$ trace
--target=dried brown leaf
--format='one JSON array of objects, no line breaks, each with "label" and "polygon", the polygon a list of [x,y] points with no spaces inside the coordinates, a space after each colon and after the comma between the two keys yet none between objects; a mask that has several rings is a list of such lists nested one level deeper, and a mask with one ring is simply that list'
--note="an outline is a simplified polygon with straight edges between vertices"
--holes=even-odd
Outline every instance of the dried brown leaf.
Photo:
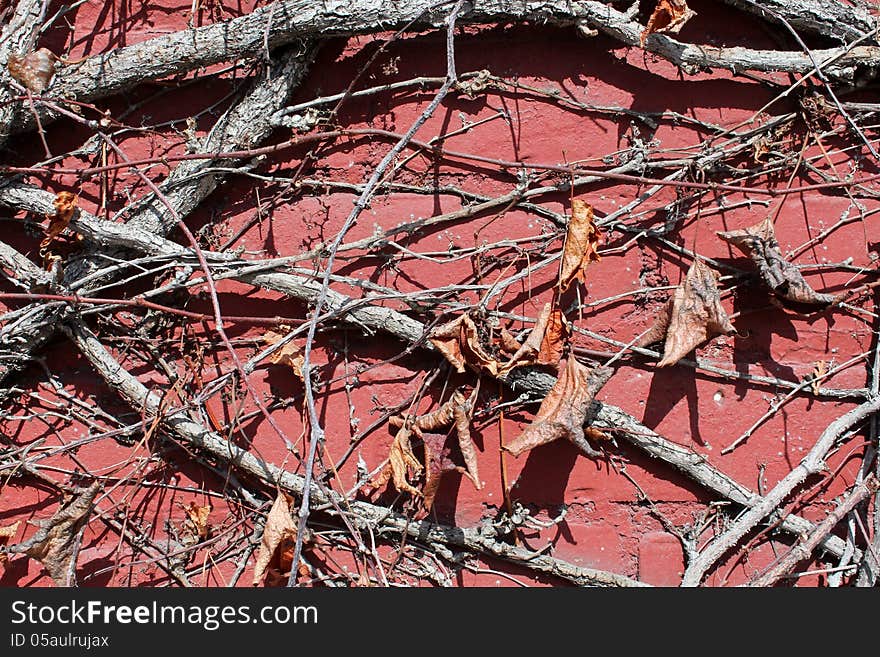
[{"label": "dried brown leaf", "polygon": [[585,437],[584,426],[589,410],[591,401],[613,373],[610,368],[596,368],[591,370],[573,358],[569,358],[563,367],[560,363],[560,370],[558,379],[543,401],[532,423],[525,429],[521,435],[505,446],[505,450],[516,456],[541,445],[563,438],[571,441],[584,453],[591,456],[598,456],[597,452],[591,448]]},{"label": "dried brown leaf", "polygon": [[514,354],[520,349],[521,345],[516,339],[506,328],[502,328],[498,335],[496,337],[496,343],[500,350],[508,354]]},{"label": "dried brown leaf", "polygon": [[11,76],[33,93],[40,94],[47,88],[55,72],[55,65],[58,57],[46,48],[41,48],[36,51],[28,54],[23,57],[15,54],[10,54],[8,60],[7,67]]},{"label": "dried brown leaf", "polygon": [[40,246],[45,249],[50,246],[54,239],[66,229],[70,222],[76,209],[78,200],[78,195],[65,191],[58,193],[53,201],[55,212],[47,217],[49,224],[46,229],[46,236],[41,242]]},{"label": "dried brown leaf", "polygon": [[763,221],[745,229],[716,233],[720,238],[735,246],[744,254],[749,256],[758,269],[759,275],[764,283],[774,294],[770,302],[795,312],[806,314],[824,309],[838,300],[834,295],[818,293],[810,287],[797,267],[785,260],[776,238],[773,222],[768,218]]},{"label": "dried brown leaf", "polygon": [[[0,527],[0,547],[5,547],[11,540],[15,536],[20,525],[20,521],[17,521],[11,525]],[[0,552],[0,570],[5,569],[9,561],[8,556],[4,553]]]},{"label": "dried brown leaf", "polygon": [[821,385],[821,380],[828,372],[828,364],[823,360],[821,360],[816,362],[813,370],[810,375],[811,383],[811,388],[814,394],[818,396]]},{"label": "dried brown leaf", "polygon": [[460,403],[456,403],[453,408],[454,424],[460,449],[465,465],[464,472],[472,482],[477,490],[481,490],[482,486],[479,476],[476,448],[470,433],[470,418],[468,405],[460,392],[456,392],[453,396],[453,400],[457,395],[461,395]]},{"label": "dried brown leaf", "polygon": [[200,539],[204,540],[208,536],[210,528],[209,521],[209,516],[213,508],[210,504],[206,506],[200,506],[191,501],[185,509],[187,520],[193,531]]},{"label": "dried brown leaf", "polygon": [[481,344],[476,325],[469,315],[464,314],[453,320],[434,329],[429,337],[430,342],[440,351],[455,368],[457,372],[463,373],[468,366],[476,371],[485,371],[494,376],[498,375],[499,364],[497,360],[487,353]]},{"label": "dried brown leaf", "polygon": [[[436,461],[448,435],[435,433],[449,427],[454,427],[466,467],[457,466],[448,459],[448,452],[443,452],[446,465],[465,474],[478,490],[482,488],[479,476],[475,445],[470,434],[470,406],[463,392],[456,390],[448,401],[432,412],[416,416],[394,416],[389,419],[389,426],[399,429],[389,455],[389,464],[380,475],[374,485],[381,486],[390,479],[397,490],[424,497],[423,505],[426,509],[430,508],[442,472],[438,470],[440,461]],[[425,462],[424,469],[412,451],[411,440],[413,434],[425,442]],[[425,469],[425,484],[421,492],[410,484],[410,473],[416,476]],[[427,444],[426,437],[440,435],[444,442],[440,446]]]},{"label": "dried brown leaf", "polygon": [[572,215],[569,223],[560,266],[559,287],[561,291],[566,291],[575,279],[585,283],[585,269],[592,263],[601,259],[597,249],[601,234],[594,222],[594,215],[592,206],[579,199],[573,199],[572,204]]},{"label": "dried brown leaf", "polygon": [[43,259],[45,268],[51,271],[53,263],[61,260],[60,256],[52,252],[52,246],[57,237],[67,228],[76,210],[78,200],[78,196],[71,192],[64,191],[57,194],[53,202],[55,213],[46,216],[49,223],[46,229],[46,234],[40,245],[40,254]]},{"label": "dried brown leaf", "polygon": [[283,571],[283,565],[279,563],[280,552],[291,542],[295,542],[297,529],[291,513],[290,503],[286,495],[279,492],[268,514],[256,560],[254,574],[252,582],[255,587],[261,584],[273,561],[278,564],[278,570]]},{"label": "dried brown leaf", "polygon": [[57,586],[71,586],[76,583],[73,577],[78,549],[80,532],[86,525],[96,497],[101,489],[100,482],[96,482],[73,497],[66,503],[49,519],[40,522],[40,528],[32,538],[11,548],[10,552],[14,551],[25,554],[29,557],[40,561]]},{"label": "dried brown leaf", "polygon": [[428,339],[461,374],[468,368],[477,371],[483,371],[497,377],[505,377],[513,368],[537,364],[556,365],[564,350],[570,329],[562,313],[552,304],[547,303],[544,307],[532,330],[523,344],[519,344],[510,333],[503,328],[496,339],[502,352],[509,354],[513,352],[505,362],[501,362],[483,347],[477,326],[471,316],[463,315],[433,330]]},{"label": "dried brown leaf", "polygon": [[464,394],[457,389],[448,400],[434,411],[421,415],[410,417],[411,426],[413,426],[420,431],[436,431],[452,424],[454,417],[454,408],[458,405],[466,404]]},{"label": "dried brown leaf", "polygon": [[571,334],[571,326],[560,309],[554,306],[549,312],[545,331],[540,344],[537,360],[538,364],[556,366],[562,357]]},{"label": "dried brown leaf", "polygon": [[[270,363],[291,367],[298,378],[303,381],[302,367],[304,363],[304,357],[301,349],[290,340],[270,356]],[[267,344],[272,345],[276,344],[284,338],[286,334],[269,330],[262,336],[262,340]]]},{"label": "dried brown leaf", "polygon": [[737,332],[721,304],[715,273],[701,259],[696,258],[690,268],[683,283],[677,288],[674,296],[659,315],[653,327],[639,342],[639,346],[646,346],[665,337],[664,354],[657,367],[664,367],[675,363],[707,340],[719,335],[729,335]]},{"label": "dried brown leaf", "polygon": [[672,33],[677,34],[680,30],[697,13],[689,8],[685,0],[659,0],[647,24],[646,28],[640,35],[641,46],[643,47],[649,35],[656,33]]},{"label": "dried brown leaf", "polygon": [[642,347],[665,341],[668,329],[671,321],[674,302],[674,297],[669,299],[659,311],[653,324],[647,332],[637,341],[637,346]]},{"label": "dried brown leaf", "polygon": [[510,358],[507,362],[498,368],[498,375],[503,377],[516,367],[538,364],[556,366],[563,354],[570,331],[568,323],[561,311],[554,304],[546,303],[536,321],[535,325],[524,342]]},{"label": "dried brown leaf", "polygon": [[396,490],[408,493],[417,497],[421,495],[420,491],[409,483],[408,479],[411,470],[414,476],[421,472],[422,467],[412,450],[411,441],[412,429],[404,424],[398,431],[391,446],[389,456],[389,463],[377,482],[377,486],[382,484],[390,478]]}]

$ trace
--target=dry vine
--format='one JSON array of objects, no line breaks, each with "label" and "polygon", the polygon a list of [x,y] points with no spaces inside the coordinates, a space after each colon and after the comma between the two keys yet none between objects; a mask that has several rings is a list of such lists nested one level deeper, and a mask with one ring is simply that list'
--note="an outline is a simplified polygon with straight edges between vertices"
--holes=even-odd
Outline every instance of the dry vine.
[{"label": "dry vine", "polygon": [[[771,32],[736,45],[710,37],[703,7],[680,0],[641,3],[495,0],[310,2],[275,0],[236,17],[216,2],[214,21],[136,43],[72,57],[81,36],[61,20],[78,5],[24,0],[1,16],[0,195],[9,237],[0,241],[0,570],[19,579],[38,561],[59,586],[87,577],[118,583],[397,586],[428,580],[442,586],[487,574],[517,583],[645,586],[641,568],[596,568],[558,553],[570,505],[563,495],[561,512],[522,492],[527,470],[555,452],[597,463],[597,481],[622,483],[655,525],[681,544],[683,586],[807,582],[874,586],[880,573],[878,413],[880,397],[876,246],[870,236],[880,205],[877,106],[868,95],[880,66],[880,22],[865,6],[825,0],[726,0],[720,12]],[[752,95],[738,119],[667,109],[662,98],[630,106],[601,105],[548,75],[467,66],[486,38],[511,42],[529,31],[584,53],[608,51],[640,75],[742,86]],[[701,380],[752,401],[725,402],[732,433],[701,442],[699,405],[690,398],[691,432],[663,436],[663,413],[637,418],[641,371],[650,371],[650,396]],[[562,150],[563,157],[541,162],[516,135],[520,101],[541,108],[561,130],[593,123],[618,130],[616,149]],[[792,326],[794,343],[820,321],[852,336],[804,373],[776,363],[760,372],[747,350],[769,326]],[[794,232],[786,217],[796,203],[843,208],[836,220]],[[650,479],[693,490],[694,500],[674,505],[652,498]],[[458,496],[481,507],[466,527],[457,522],[450,482],[463,478]],[[49,495],[36,530],[10,501]],[[766,453],[778,433],[805,452],[795,462]],[[162,121],[165,97],[210,96]],[[726,473],[739,452],[759,460],[750,479]],[[341,88],[313,80],[341,62],[351,69]],[[848,257],[834,263],[815,255],[838,239],[849,244]],[[789,436],[787,409],[806,415],[806,436]],[[481,148],[485,134],[507,134],[514,147]],[[420,71],[422,46],[439,58]],[[614,75],[610,54],[594,81]],[[115,538],[110,550],[96,537],[104,530]],[[274,233],[303,243],[272,244]],[[569,472],[543,471],[565,483]]]}]

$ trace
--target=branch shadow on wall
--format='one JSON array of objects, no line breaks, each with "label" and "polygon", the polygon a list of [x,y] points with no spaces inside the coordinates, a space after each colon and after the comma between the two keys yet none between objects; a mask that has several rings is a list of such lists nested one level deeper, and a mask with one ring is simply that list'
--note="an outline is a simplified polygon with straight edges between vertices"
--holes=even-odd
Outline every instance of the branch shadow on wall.
[{"label": "branch shadow on wall", "polygon": [[[754,286],[746,286],[736,291],[733,307],[735,313],[742,313],[735,322],[738,333],[734,338],[734,348],[733,359],[737,373],[746,376],[750,374],[750,364],[760,365],[768,375],[791,381],[799,380],[797,373],[790,367],[777,362],[770,355],[773,334],[796,342],[798,338],[797,331],[786,312],[773,309],[764,312],[754,310],[767,305],[767,292]],[[734,392],[741,401],[754,384],[744,378],[737,378],[734,384]],[[767,316],[768,312],[773,314],[772,319]]]},{"label": "branch shadow on wall", "polygon": [[[699,408],[695,369],[687,366],[671,366],[673,367],[656,368],[651,379],[651,385],[646,401],[643,423],[653,431],[683,397],[687,400],[689,419],[689,427],[691,438],[701,445],[707,445],[701,435],[699,425]],[[693,352],[687,358],[694,359]]]},{"label": "branch shadow on wall", "polygon": [[581,453],[572,443],[560,440],[533,449],[528,453],[526,462],[518,477],[510,485],[510,495],[512,499],[527,500],[530,504],[549,511],[558,510],[565,502],[565,494],[571,473]]}]

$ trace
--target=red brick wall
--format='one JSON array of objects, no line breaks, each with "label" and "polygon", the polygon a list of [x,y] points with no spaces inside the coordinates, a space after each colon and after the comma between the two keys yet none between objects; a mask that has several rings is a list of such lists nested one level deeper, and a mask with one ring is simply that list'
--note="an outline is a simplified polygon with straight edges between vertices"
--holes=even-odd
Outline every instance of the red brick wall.
[{"label": "red brick wall", "polygon": [[[765,84],[721,70],[689,75],[638,48],[625,48],[605,37],[583,38],[573,30],[522,26],[463,30],[456,43],[459,72],[483,70],[584,105],[681,114],[681,121],[661,120],[655,131],[618,113],[574,108],[537,93],[492,89],[473,98],[453,94],[417,135],[423,140],[487,120],[443,143],[449,149],[526,162],[607,166],[603,158],[643,140],[655,156],[684,157],[709,134],[689,119],[726,127],[794,109],[790,100],[763,109],[776,92]],[[580,455],[571,444],[557,442],[516,458],[504,456],[512,498],[544,523],[565,512],[562,521],[542,529],[522,527],[517,542],[579,565],[614,571],[656,585],[678,585],[683,567],[682,545],[668,528],[704,525],[700,542],[724,525],[724,507],[697,485],[619,439],[601,445],[608,458],[597,462]],[[705,457],[710,463],[752,490],[768,490],[796,465],[826,425],[854,404],[799,394],[759,427],[745,444],[725,456],[719,452],[752,425],[785,390],[678,366],[657,370],[651,357],[624,358],[598,399],[621,407],[648,427]],[[772,213],[783,252],[802,246],[854,210],[846,194],[835,190],[772,198],[716,191],[685,207],[686,216],[663,242],[606,231],[602,260],[589,269],[586,284],[564,301],[583,304],[568,314],[580,328],[626,343],[651,325],[669,290],[588,305],[643,287],[677,285],[691,262],[671,247],[680,246],[749,272],[748,261],[715,236],[715,231],[748,227]],[[126,514],[134,526],[161,545],[171,525],[183,522],[182,504],[211,500],[214,534],[222,537],[196,554],[196,565],[223,555],[251,522],[236,504],[224,499],[224,480],[177,449],[165,454],[155,444],[130,446],[105,439],[48,462],[60,469],[46,474],[63,481],[79,466],[123,482],[98,507]],[[696,353],[721,369],[800,382],[821,361],[838,364],[871,348],[871,326],[856,312],[820,313],[807,319],[772,307],[755,287],[723,300],[727,312],[738,311],[736,336],[717,338]],[[439,356],[421,350],[389,363],[403,348],[394,338],[351,330],[320,335],[315,356],[321,381],[319,408],[327,437],[325,463],[341,458],[353,434],[349,410],[361,428],[420,388],[425,372],[439,364]],[[188,221],[194,230],[213,222],[204,237],[221,243],[259,214],[261,218],[238,243],[252,257],[294,255],[334,236],[352,207],[353,193],[285,190],[283,184],[233,176]],[[219,110],[196,117],[197,130],[204,134],[248,71],[242,69],[177,88],[152,83],[104,104],[115,116],[141,101],[128,123],[179,123],[126,136],[121,143],[132,158],[183,152],[185,118],[215,102]],[[71,30],[58,28],[46,37],[46,45],[77,58],[184,28],[190,16],[182,3],[86,2],[70,15]],[[534,406],[474,422],[483,490],[456,474],[447,476],[429,518],[467,528],[496,517],[504,505],[499,441],[511,441],[532,418]],[[436,261],[445,250],[553,234],[553,222],[521,208],[428,230],[401,242],[410,251],[431,252]],[[441,262],[361,255],[338,263],[337,272],[402,292],[462,283],[473,278],[473,258]],[[78,562],[83,585],[159,585],[166,574],[142,555],[134,558],[117,533],[93,519]],[[361,86],[445,73],[444,37],[434,32],[400,38],[369,69]],[[516,182],[509,173],[475,163],[435,162],[417,154],[396,181],[413,185],[447,184],[490,197],[508,193]],[[338,125],[404,132],[434,95],[431,90],[379,94],[346,103]],[[377,46],[376,39],[365,37],[327,42],[295,100],[340,92]],[[774,48],[773,35],[756,20],[710,3],[692,3],[699,14],[682,32],[682,40]],[[379,194],[348,236],[351,241],[416,217],[428,217],[462,207],[454,194]],[[390,146],[386,140],[343,138],[319,151],[306,177],[362,184]],[[60,336],[42,356],[67,394],[116,414],[127,410]],[[827,461],[833,476],[811,479],[794,505],[804,517],[821,519],[858,471],[865,436],[851,436]],[[846,224],[797,255],[797,264],[872,263],[872,219]],[[58,494],[29,478],[0,479],[0,524],[46,518],[57,508]],[[251,377],[260,392],[292,402],[274,414],[302,451],[303,387],[288,370],[264,364]],[[303,304],[239,284],[220,282],[220,300],[227,314],[306,317]],[[557,585],[563,583],[493,559],[475,559],[457,572],[447,565],[453,583],[464,586]],[[4,422],[3,430],[16,446],[42,439],[41,448],[76,439],[89,431],[81,421],[48,416],[41,420]],[[534,318],[553,293],[556,265],[538,270],[495,300],[501,311]],[[743,559],[730,559],[713,572],[709,584],[738,584],[756,573],[786,541],[758,539]],[[648,186],[608,180],[578,189],[575,195],[593,205],[600,219],[635,199]],[[235,438],[266,459],[296,469],[296,461],[264,419],[254,417]],[[372,470],[387,457],[392,435],[386,425],[367,436],[337,473],[344,488],[354,484],[358,457]],[[489,270],[488,283],[518,271],[561,247],[559,237],[525,249],[497,248],[504,265]],[[52,191],[76,189],[83,208],[100,213],[100,178],[33,176],[32,181]],[[649,229],[663,228],[671,202],[691,192],[666,188],[621,221]],[[18,415],[65,402],[52,390],[43,368],[30,367],[18,385],[41,396],[11,409]],[[121,169],[108,176],[108,218],[147,190],[135,176]],[[14,558],[0,582],[10,587],[51,585],[37,561]],[[88,134],[62,120],[46,130],[53,152],[75,148]],[[815,289],[838,291],[851,283],[852,272],[829,268],[805,272]],[[307,151],[297,147],[272,156],[259,171],[289,178]],[[38,238],[21,224],[21,214],[3,226],[9,243],[35,257]],[[167,385],[108,332],[108,343],[150,386]],[[864,360],[823,382],[830,388],[862,388],[867,380]],[[420,411],[432,409],[445,386],[476,384],[475,375],[442,375],[421,402]],[[225,560],[192,578],[197,585],[222,586],[236,568],[235,560]],[[230,326],[244,358],[253,354],[263,329]],[[230,368],[222,350],[208,349],[201,375],[206,380]],[[176,359],[180,328],[154,333],[156,348]],[[570,195],[554,192],[535,201],[560,215],[570,213]],[[14,142],[19,162],[34,162],[41,149],[31,135]],[[328,548],[327,569],[359,568],[348,551]],[[854,160],[834,140],[824,145],[838,170],[847,170]],[[249,3],[209,3],[225,18],[251,9]],[[616,347],[579,335],[577,346],[615,354]],[[406,509],[406,499],[381,490],[368,498]],[[213,341],[199,323],[187,323],[188,340]],[[481,379],[481,405],[498,393],[497,382]],[[233,400],[214,399],[214,413],[228,417]],[[481,293],[466,291],[448,301],[476,304]],[[824,169],[820,148],[811,143],[804,154]],[[789,172],[755,185],[785,187]],[[393,559],[398,543],[380,545],[380,554]],[[333,289],[357,297],[362,291],[339,283]],[[204,297],[186,308],[210,312]],[[821,584],[821,576],[800,578],[799,585]],[[399,571],[394,578],[417,583],[418,578]],[[160,179],[168,170],[160,165],[149,174]],[[737,165],[756,166],[749,153]],[[28,524],[16,541],[36,531]],[[870,299],[855,304],[872,311]],[[868,211],[877,201],[861,198]],[[250,565],[239,584],[250,582]]]}]

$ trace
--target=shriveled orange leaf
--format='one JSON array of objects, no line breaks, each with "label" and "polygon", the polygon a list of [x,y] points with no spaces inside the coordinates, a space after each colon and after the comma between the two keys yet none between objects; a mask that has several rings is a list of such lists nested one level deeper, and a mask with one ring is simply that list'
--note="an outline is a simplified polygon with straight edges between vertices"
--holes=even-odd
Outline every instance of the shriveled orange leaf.
[{"label": "shriveled orange leaf", "polygon": [[[408,417],[394,416],[389,419],[389,425],[398,430],[389,454],[389,463],[379,476],[374,485],[378,487],[391,480],[396,490],[423,497],[423,507],[430,508],[433,498],[427,496],[435,494],[442,471],[438,469],[438,461],[431,462],[432,458],[436,459],[441,452],[440,446],[427,444],[426,437],[436,435],[437,431],[453,426],[456,433],[459,446],[465,463],[465,467],[460,467],[449,461],[447,450],[445,457],[452,468],[464,473],[472,482],[477,490],[481,489],[475,445],[470,434],[470,405],[462,391],[456,390],[450,399],[430,413]],[[412,451],[411,436],[419,437],[425,445],[425,463],[423,467]],[[424,469],[426,482],[421,492],[410,483],[411,478],[421,474]],[[447,439],[447,435],[441,435],[443,441],[441,448]]]},{"label": "shriveled orange leaf", "polygon": [[412,450],[411,442],[412,430],[404,425],[397,433],[391,447],[389,458],[393,484],[398,491],[407,492],[416,496],[421,495],[420,491],[408,483],[409,470],[412,470],[414,475],[421,473],[422,467]]},{"label": "shriveled orange leaf", "polygon": [[795,312],[806,314],[824,309],[837,301],[838,297],[828,294],[818,293],[809,286],[798,268],[785,259],[779,247],[773,223],[769,218],[746,229],[715,233],[722,239],[735,246],[744,254],[749,256],[758,269],[759,275],[766,286],[772,291],[774,296],[770,299],[774,304]]},{"label": "shriveled orange leaf", "polygon": [[46,215],[50,225],[46,228],[46,235],[40,245],[44,249],[51,245],[55,238],[63,232],[69,224],[77,207],[78,195],[66,191],[58,193],[53,202],[56,211],[51,215]]},{"label": "shriveled orange leaf", "polygon": [[510,358],[498,370],[498,375],[503,377],[516,367],[538,364],[556,366],[562,356],[570,330],[568,323],[561,311],[553,304],[547,302],[538,317],[534,327],[524,342]]},{"label": "shriveled orange leaf", "polygon": [[511,333],[503,327],[496,337],[497,346],[504,352],[508,354],[514,354],[520,349],[521,345]]},{"label": "shriveled orange leaf", "polygon": [[606,441],[612,439],[609,435],[602,431],[593,427],[589,426],[585,428],[585,437],[590,440],[597,441]]},{"label": "shriveled orange leaf", "polygon": [[87,523],[96,497],[101,489],[101,482],[96,482],[87,488],[81,490],[66,503],[50,518],[39,522],[40,527],[33,537],[8,549],[9,553],[24,553],[29,557],[40,561],[57,586],[72,586],[76,584],[74,576],[76,561],[79,550],[79,534]]},{"label": "shriveled orange leaf", "polygon": [[560,309],[554,306],[549,312],[546,324],[546,328],[540,344],[537,360],[539,364],[557,366],[563,354],[571,333],[571,326]]},{"label": "shriveled orange leaf", "polygon": [[61,260],[61,256],[53,253],[52,248],[53,242],[68,226],[76,210],[78,197],[75,193],[63,191],[57,194],[53,202],[55,213],[46,216],[49,223],[46,229],[46,234],[40,245],[40,254],[47,270],[51,270],[54,263]]},{"label": "shriveled orange leaf", "polygon": [[560,290],[566,291],[574,280],[585,281],[585,270],[588,265],[601,259],[597,249],[600,238],[600,232],[594,221],[593,207],[579,199],[573,199],[572,204],[572,215],[569,223],[560,266],[559,283]]},{"label": "shriveled orange leaf", "polygon": [[7,67],[11,76],[32,92],[40,94],[47,88],[55,72],[55,67],[58,57],[46,48],[42,48],[24,56],[13,54],[9,55]]},{"label": "shriveled orange leaf", "polygon": [[[10,525],[0,527],[0,547],[5,547],[11,540],[15,536],[20,525],[20,520]],[[0,569],[5,569],[8,563],[8,556],[4,553],[0,553]]]},{"label": "shriveled orange leaf", "polygon": [[458,391],[452,396],[461,395],[460,403],[456,403],[453,408],[453,419],[459,446],[464,460],[465,466],[464,472],[472,482],[477,490],[481,490],[482,486],[479,476],[476,448],[470,433],[470,422],[469,409],[462,394]]},{"label": "shriveled orange leaf", "polygon": [[811,380],[811,388],[814,394],[818,396],[822,378],[829,372],[827,361],[821,360],[816,362],[813,370],[809,376],[809,380]]},{"label": "shriveled orange leaf", "polygon": [[[265,582],[265,587],[285,587],[289,579],[290,573],[292,566],[296,540],[295,537],[285,538],[267,570]],[[303,558],[299,564],[298,573],[299,577],[309,577],[312,573],[312,568],[307,561]]]},{"label": "shriveled orange leaf", "polygon": [[544,399],[532,423],[520,435],[503,448],[515,456],[541,445],[563,438],[571,441],[585,454],[595,457],[600,456],[589,444],[585,437],[584,425],[593,398],[614,372],[609,368],[596,368],[591,370],[573,358],[569,358],[560,370],[556,383]]},{"label": "shriveled orange leaf", "polygon": [[719,335],[729,335],[736,332],[721,304],[715,273],[701,259],[696,258],[690,268],[683,283],[677,288],[674,296],[663,309],[649,332],[640,339],[639,346],[646,346],[665,338],[664,354],[657,367],[664,367],[675,363],[705,341]]},{"label": "shriveled orange leaf", "polygon": [[207,538],[210,529],[209,520],[209,516],[212,510],[212,506],[210,504],[206,506],[200,506],[191,501],[185,509],[187,519],[196,535],[201,539]]},{"label": "shriveled orange leaf", "polygon": [[268,514],[264,528],[259,550],[257,555],[252,585],[257,586],[261,584],[268,569],[273,560],[291,541],[295,542],[297,529],[291,513],[290,503],[286,495],[279,492]]},{"label": "shriveled orange leaf", "polygon": [[493,376],[498,376],[499,362],[488,353],[481,344],[476,325],[469,315],[463,314],[457,318],[434,329],[429,336],[429,340],[436,349],[442,353],[458,372],[463,373],[468,366],[476,371],[485,370]]},{"label": "shriveled orange leaf", "polygon": [[[271,354],[270,359],[270,363],[292,367],[295,375],[301,380],[303,380],[302,367],[304,363],[304,357],[300,348],[290,340],[279,349]],[[276,344],[284,338],[285,334],[269,330],[262,336],[262,340],[267,344],[272,345]]]},{"label": "shriveled orange leaf", "polygon": [[689,8],[685,0],[659,0],[647,24],[646,28],[640,35],[641,46],[644,47],[648,35],[656,33],[678,33],[687,22],[697,14]]}]

